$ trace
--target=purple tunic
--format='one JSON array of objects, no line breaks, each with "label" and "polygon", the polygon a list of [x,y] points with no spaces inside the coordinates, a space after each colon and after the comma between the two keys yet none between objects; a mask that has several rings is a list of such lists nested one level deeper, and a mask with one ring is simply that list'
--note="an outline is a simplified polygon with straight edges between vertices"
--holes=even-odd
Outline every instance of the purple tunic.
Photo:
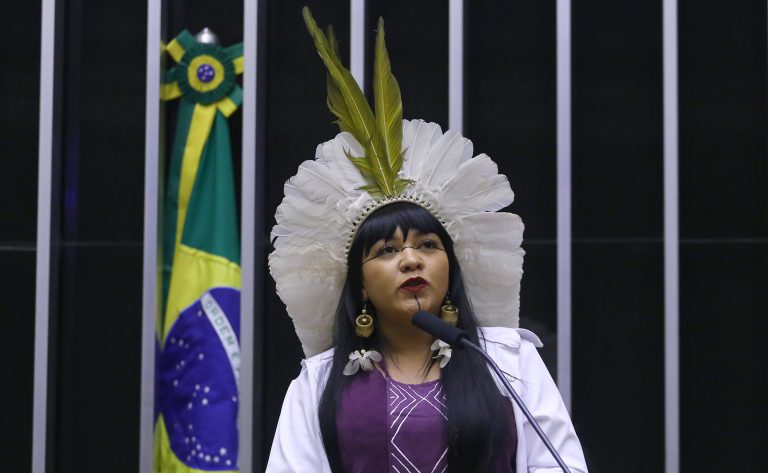
[{"label": "purple tunic", "polygon": [[[447,470],[447,442],[444,424],[446,417],[445,395],[440,380],[412,385],[399,383],[375,369],[369,373],[359,372],[343,390],[337,425],[342,461],[346,473],[404,473],[408,472],[441,473]],[[514,472],[516,445],[505,445],[489,472],[503,473]],[[514,426],[512,409],[510,404],[507,413],[511,430]]]}]

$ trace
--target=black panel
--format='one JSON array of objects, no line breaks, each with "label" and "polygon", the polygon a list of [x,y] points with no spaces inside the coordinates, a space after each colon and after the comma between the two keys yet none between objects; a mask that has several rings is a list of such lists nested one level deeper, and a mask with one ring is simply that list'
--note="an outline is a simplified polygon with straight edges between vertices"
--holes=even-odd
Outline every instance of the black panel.
[{"label": "black panel", "polygon": [[0,209],[3,217],[0,226],[0,245],[12,242],[35,242],[36,233],[38,149],[38,129],[40,74],[41,2],[14,2],[3,6],[3,13],[0,17],[0,30],[15,44],[6,46],[2,57],[7,71],[0,75],[0,101],[5,109],[0,116],[0,133],[2,137],[4,172],[5,178],[0,188]]},{"label": "black panel", "polygon": [[243,41],[243,2],[235,0],[217,0],[214,6],[209,0],[164,0],[168,8],[168,34],[172,37],[186,28],[193,36],[206,27],[218,36],[220,45],[225,47]]},{"label": "black panel", "polygon": [[768,329],[768,242],[756,244],[684,244],[681,248],[681,296],[680,333],[681,457],[682,471],[759,471],[763,462],[760,452],[768,441],[765,427],[768,423],[765,394],[768,390],[765,363],[768,353],[765,337]]},{"label": "black panel", "polygon": [[680,181],[681,235],[688,238],[747,237],[768,237],[768,199],[765,194],[768,183],[768,113],[768,94],[766,70],[768,57],[766,42],[766,1],[752,0],[725,7],[720,2],[680,1],[679,13]]},{"label": "black panel", "polygon": [[541,337],[545,347],[539,351],[551,372],[556,377],[557,311],[555,223],[556,213],[556,100],[555,1],[539,2],[469,2],[465,4],[465,101],[465,134],[473,141],[475,154],[486,153],[498,163],[500,172],[506,174],[517,198],[507,210],[519,214],[526,224],[524,246],[526,253],[521,293],[520,325],[531,330]]},{"label": "black panel", "polygon": [[58,415],[56,425],[57,439],[55,462],[58,471],[97,471],[138,472],[138,458],[141,352],[142,250],[139,245],[78,246],[73,245],[61,248],[59,319],[59,350],[56,359],[59,377],[56,403]]},{"label": "black panel", "polygon": [[51,372],[55,374],[52,380],[50,424],[55,436],[50,440],[51,463],[56,471],[136,471],[138,467],[141,337],[143,188],[144,180],[144,130],[146,67],[146,5],[131,2],[74,0],[65,3],[62,115],[63,137],[55,203],[54,221],[62,222],[52,230],[54,269],[52,314]]},{"label": "black panel", "polygon": [[465,134],[474,142],[475,154],[486,153],[499,164],[500,172],[506,174],[517,197],[510,210],[521,215],[526,225],[525,239],[551,238],[555,237],[556,201],[556,72],[555,1],[538,1],[534,2],[466,2],[465,7]]},{"label": "black panel", "polygon": [[573,367],[573,412],[576,429],[582,442],[591,472],[644,472],[663,471],[664,454],[663,249],[660,243],[636,243],[592,244],[580,243],[573,246],[573,335],[572,339]]},{"label": "black panel", "polygon": [[407,119],[419,119],[440,124],[444,131],[448,128],[448,2],[417,2],[405,0],[368,0],[366,4],[367,24],[365,40],[367,49],[365,74],[366,78],[365,90],[372,96],[373,48],[375,44],[375,34],[378,18],[383,16],[385,27],[387,48],[392,66],[392,71],[399,83],[403,104],[403,117]]},{"label": "black panel", "polygon": [[684,472],[701,470],[758,471],[762,463],[756,453],[768,440],[764,427],[768,420],[763,394],[768,386],[762,362],[768,354],[763,338],[767,327],[765,315],[768,309],[768,159],[768,115],[766,23],[766,2],[752,0],[723,8],[720,3],[682,1],[679,6],[680,226],[682,239],[680,265],[680,393],[681,465]]},{"label": "black panel", "polygon": [[572,395],[574,419],[591,472],[630,471],[662,471],[664,463],[664,372],[663,331],[664,309],[663,274],[663,146],[662,32],[661,3],[621,3],[593,0],[574,5],[572,20],[572,189],[573,248],[572,277]]},{"label": "black panel", "polygon": [[620,4],[605,0],[590,0],[574,5],[572,23],[573,31],[572,54],[573,99],[572,134],[573,233],[574,237],[659,237],[662,233],[663,180],[662,175],[663,152],[662,97],[662,32],[661,2],[624,2]]},{"label": "black panel", "polygon": [[62,236],[67,241],[141,241],[143,214],[144,148],[144,131],[146,64],[146,5],[139,2],[73,0],[67,4],[66,50],[63,117],[64,131],[62,174]]},{"label": "black panel", "polygon": [[5,361],[0,365],[0,379],[7,380],[2,399],[6,406],[3,413],[3,422],[8,430],[0,444],[0,456],[3,460],[4,469],[8,471],[30,471],[32,455],[33,374],[34,352],[35,298],[35,275],[36,253],[32,250],[23,251],[19,250],[12,251],[0,250],[0,265],[5,276],[0,287],[0,300],[2,304],[3,321],[0,333],[0,358]]},{"label": "black panel", "polygon": [[3,177],[0,189],[0,265],[3,275],[0,291],[0,312],[2,316],[2,329],[0,333],[0,357],[3,361],[0,376],[6,382],[2,397],[5,408],[2,413],[4,432],[0,445],[0,456],[4,471],[31,471],[32,446],[36,255],[35,250],[36,233],[39,113],[41,24],[42,2],[5,2],[0,19],[0,29],[8,39],[2,53],[4,73],[0,75],[0,101],[3,105],[3,112],[0,116],[0,142],[2,146]]},{"label": "black panel", "polygon": [[523,245],[526,252],[524,267],[524,275],[521,286],[520,326],[531,330],[539,336],[545,346],[539,352],[553,377],[556,378],[557,328],[557,314],[556,247],[555,242],[549,243],[528,243]]},{"label": "black panel", "polygon": [[[331,122],[335,119],[326,106],[326,72],[303,22],[300,8],[309,5],[318,24],[323,27],[332,22],[340,43],[341,56],[347,64],[349,53],[349,2],[337,2],[281,0],[268,2],[267,9],[266,94],[265,122],[266,126],[266,155],[265,184],[266,226],[258,237],[263,242],[268,241],[275,210],[282,199],[284,182],[294,174],[302,161],[314,159],[316,146],[320,143],[332,139],[338,132],[338,127]],[[264,305],[263,350],[264,382],[262,388],[264,415],[264,452],[269,452],[284,396],[290,381],[298,375],[303,354],[292,324],[283,304],[276,295],[274,282],[268,275],[264,283]]]}]

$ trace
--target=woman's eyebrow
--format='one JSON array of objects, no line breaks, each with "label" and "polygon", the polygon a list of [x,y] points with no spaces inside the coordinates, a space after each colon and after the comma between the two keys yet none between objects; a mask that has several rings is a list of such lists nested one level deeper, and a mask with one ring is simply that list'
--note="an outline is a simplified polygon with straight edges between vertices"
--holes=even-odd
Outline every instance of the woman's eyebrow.
[{"label": "woman's eyebrow", "polygon": [[393,238],[394,237],[389,237],[391,238],[383,238],[376,241],[372,243],[368,249],[365,254],[368,255],[372,251],[378,246],[381,245],[385,245],[389,243]]}]

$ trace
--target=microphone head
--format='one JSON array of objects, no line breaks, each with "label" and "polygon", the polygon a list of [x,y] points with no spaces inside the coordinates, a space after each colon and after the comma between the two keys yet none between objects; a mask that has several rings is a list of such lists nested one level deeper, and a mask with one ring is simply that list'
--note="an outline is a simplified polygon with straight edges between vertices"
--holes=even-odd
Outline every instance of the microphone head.
[{"label": "microphone head", "polygon": [[461,347],[460,340],[464,338],[468,339],[468,335],[464,331],[445,322],[436,316],[424,310],[419,310],[412,318],[412,324],[426,332],[456,348]]}]

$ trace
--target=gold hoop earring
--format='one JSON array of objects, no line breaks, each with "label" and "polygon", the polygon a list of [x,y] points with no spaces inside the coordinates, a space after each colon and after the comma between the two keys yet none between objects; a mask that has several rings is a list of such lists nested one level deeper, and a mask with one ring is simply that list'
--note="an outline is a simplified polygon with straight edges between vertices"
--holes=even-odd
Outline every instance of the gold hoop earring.
[{"label": "gold hoop earring", "polygon": [[368,314],[366,308],[366,302],[364,301],[362,312],[356,317],[355,322],[355,332],[358,337],[369,338],[373,332],[374,328],[374,321],[371,315]]},{"label": "gold hoop earring", "polygon": [[459,313],[459,309],[453,305],[451,301],[446,297],[445,303],[441,307],[440,315],[441,319],[452,326],[456,326],[458,322]]}]

